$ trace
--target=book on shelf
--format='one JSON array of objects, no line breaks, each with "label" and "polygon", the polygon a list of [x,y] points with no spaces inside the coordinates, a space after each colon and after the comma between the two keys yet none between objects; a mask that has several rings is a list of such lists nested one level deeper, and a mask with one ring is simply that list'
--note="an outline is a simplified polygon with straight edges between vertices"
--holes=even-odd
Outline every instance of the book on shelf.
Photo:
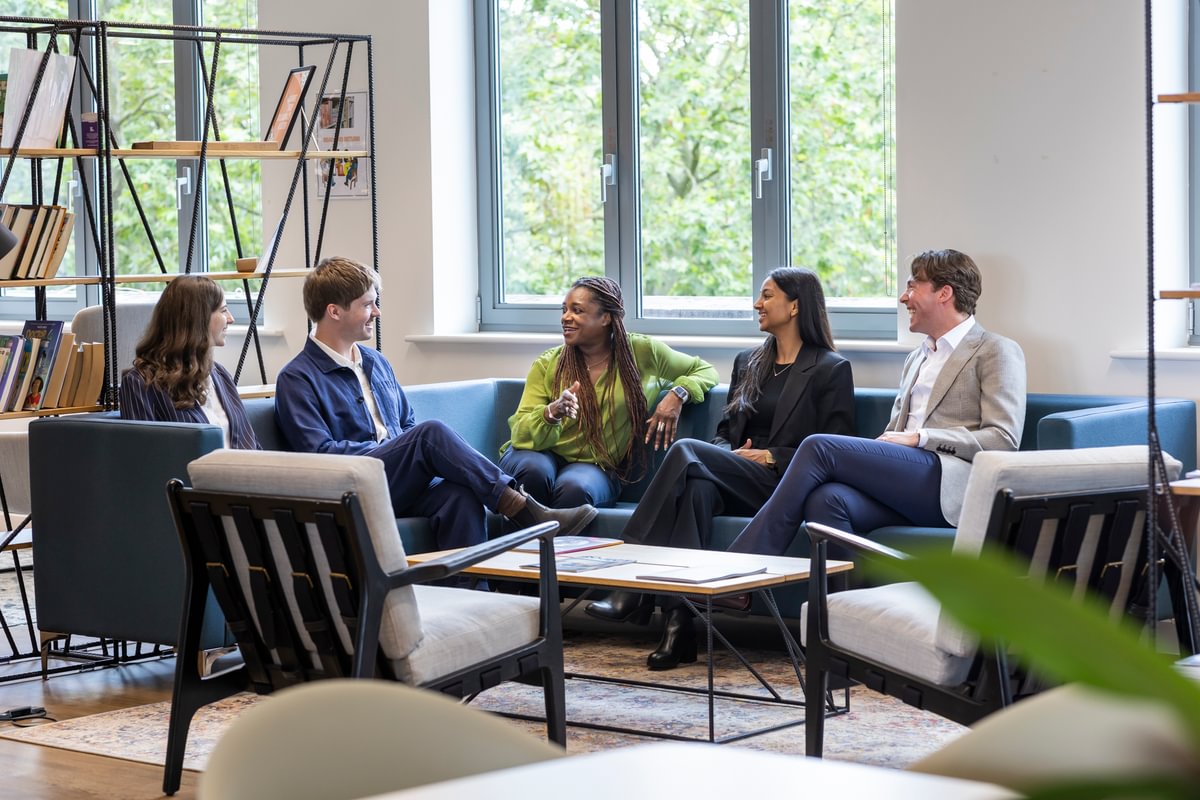
[{"label": "book on shelf", "polygon": [[[554,551],[557,555],[623,544],[623,540],[614,538],[583,536],[559,536],[553,539]],[[513,548],[518,552],[539,552],[539,542],[535,540]]]},{"label": "book on shelf", "polygon": [[[560,572],[581,572],[635,563],[635,559],[614,558],[591,555],[579,555],[566,558],[556,558],[556,569]],[[522,569],[539,569],[541,565],[537,563],[520,565]]]},{"label": "book on shelf", "polygon": [[703,584],[765,573],[767,566],[742,568],[717,565],[712,566],[696,566],[666,569],[656,571],[636,576],[639,580],[650,580],[691,584]]},{"label": "book on shelf", "polygon": [[14,277],[16,269],[22,254],[24,243],[28,236],[30,224],[33,218],[33,206],[9,204],[5,210],[5,223],[16,238],[17,244],[0,262],[0,280],[6,280]]},{"label": "book on shelf", "polygon": [[52,246],[48,252],[45,261],[40,265],[38,277],[50,279],[56,276],[67,251],[74,225],[75,213],[63,209],[59,226]]},{"label": "book on shelf", "polygon": [[0,214],[0,219],[13,233],[17,240],[17,246],[0,261],[0,280],[15,279],[29,279],[53,277],[65,255],[73,225],[74,215],[63,207],[54,205],[8,204]]},{"label": "book on shelf", "polygon": [[13,409],[36,411],[41,409],[44,402],[52,368],[60,349],[60,345],[64,323],[60,320],[30,320],[25,323],[22,334],[27,339],[38,339],[40,343],[32,370],[32,377],[19,405]]},{"label": "book on shelf", "polygon": [[74,407],[74,397],[78,390],[80,380],[86,365],[86,351],[82,343],[74,343],[70,352],[63,383],[58,399],[56,408]]},{"label": "book on shelf", "polygon": [[6,106],[9,122],[0,133],[0,147],[13,147],[20,120],[28,112],[28,121],[20,144],[21,148],[54,148],[60,136],[74,78],[76,57],[50,52],[36,95],[30,103],[41,62],[45,55],[44,51],[13,47],[9,52]]},{"label": "book on shelf", "polygon": [[33,377],[33,368],[36,362],[38,348],[42,342],[38,339],[27,339],[22,337],[24,341],[16,378],[13,383],[11,394],[5,400],[3,411],[15,411],[20,410],[27,391]]},{"label": "book on shelf", "polygon": [[13,383],[16,377],[23,351],[24,342],[20,335],[0,335],[0,411],[3,411],[3,402],[11,393]]},{"label": "book on shelf", "polygon": [[74,348],[74,334],[69,332],[63,332],[60,339],[58,354],[53,363],[47,383],[41,408],[56,408],[64,385]]},{"label": "book on shelf", "polygon": [[104,344],[96,342],[83,344],[83,356],[86,360],[82,367],[78,388],[72,399],[71,406],[91,406],[97,404],[104,381],[105,363]]}]

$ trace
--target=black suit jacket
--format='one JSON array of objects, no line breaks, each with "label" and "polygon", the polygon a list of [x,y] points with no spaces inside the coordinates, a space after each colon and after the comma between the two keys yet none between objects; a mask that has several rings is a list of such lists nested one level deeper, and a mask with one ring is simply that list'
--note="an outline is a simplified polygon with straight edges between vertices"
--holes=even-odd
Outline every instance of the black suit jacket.
[{"label": "black suit jacket", "polygon": [[[774,455],[780,475],[786,469],[801,441],[812,433],[856,435],[852,371],[850,362],[836,352],[805,344],[790,370],[771,426],[767,449]],[[727,412],[720,421],[713,443],[731,449],[740,448],[745,441],[744,432],[750,417],[742,411],[731,415]],[[740,352],[735,359],[728,395],[731,399],[745,373],[753,348]]]}]

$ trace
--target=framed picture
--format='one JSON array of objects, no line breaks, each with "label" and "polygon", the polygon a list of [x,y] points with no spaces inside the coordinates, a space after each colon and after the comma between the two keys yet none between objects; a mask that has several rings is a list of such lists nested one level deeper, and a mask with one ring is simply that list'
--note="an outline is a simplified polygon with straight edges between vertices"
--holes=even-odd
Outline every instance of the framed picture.
[{"label": "framed picture", "polygon": [[296,113],[302,103],[312,77],[315,72],[315,64],[291,69],[263,141],[277,142],[280,150],[285,149],[296,119]]},{"label": "framed picture", "polygon": [[[317,148],[322,151],[332,151],[337,137],[337,151],[363,151],[368,149],[367,130],[368,113],[366,92],[351,92],[344,94],[328,94],[321,99],[316,116],[315,137]],[[362,198],[370,195],[369,167],[361,157],[322,158],[315,173],[317,197],[324,197],[327,188],[332,199]]]}]

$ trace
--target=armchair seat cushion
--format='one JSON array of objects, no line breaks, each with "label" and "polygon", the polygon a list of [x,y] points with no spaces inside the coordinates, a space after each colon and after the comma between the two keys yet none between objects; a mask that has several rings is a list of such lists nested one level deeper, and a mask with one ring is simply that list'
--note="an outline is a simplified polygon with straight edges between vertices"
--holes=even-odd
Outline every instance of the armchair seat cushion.
[{"label": "armchair seat cushion", "polygon": [[413,587],[420,612],[424,636],[418,645],[405,657],[391,662],[397,678],[403,682],[418,686],[527,645],[539,636],[539,599],[535,597],[466,590],[458,588],[418,585]]},{"label": "armchair seat cushion", "polygon": [[[940,604],[916,582],[906,582],[833,593],[828,596],[828,628],[830,641],[837,647],[939,686],[955,686],[965,681],[973,658],[948,653],[937,646],[940,612]],[[807,620],[808,602],[801,608],[801,626],[802,642],[807,644],[808,627]]]}]

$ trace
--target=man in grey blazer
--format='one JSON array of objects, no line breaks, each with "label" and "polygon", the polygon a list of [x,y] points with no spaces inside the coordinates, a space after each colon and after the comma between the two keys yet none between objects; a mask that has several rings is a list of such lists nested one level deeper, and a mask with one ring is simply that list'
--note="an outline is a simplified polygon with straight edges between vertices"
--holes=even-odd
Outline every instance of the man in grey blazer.
[{"label": "man in grey blazer", "polygon": [[887,525],[956,526],[973,457],[983,450],[1015,450],[1019,447],[1025,412],[1026,375],[1023,351],[1014,341],[987,331],[974,320],[975,305],[982,288],[981,273],[970,257],[953,249],[923,252],[913,259],[910,278],[899,300],[909,311],[909,330],[927,335],[925,341],[906,358],[899,391],[887,429],[876,440],[816,433],[803,441],[770,499],[731,545],[730,551],[783,554],[806,519],[861,534]]}]

